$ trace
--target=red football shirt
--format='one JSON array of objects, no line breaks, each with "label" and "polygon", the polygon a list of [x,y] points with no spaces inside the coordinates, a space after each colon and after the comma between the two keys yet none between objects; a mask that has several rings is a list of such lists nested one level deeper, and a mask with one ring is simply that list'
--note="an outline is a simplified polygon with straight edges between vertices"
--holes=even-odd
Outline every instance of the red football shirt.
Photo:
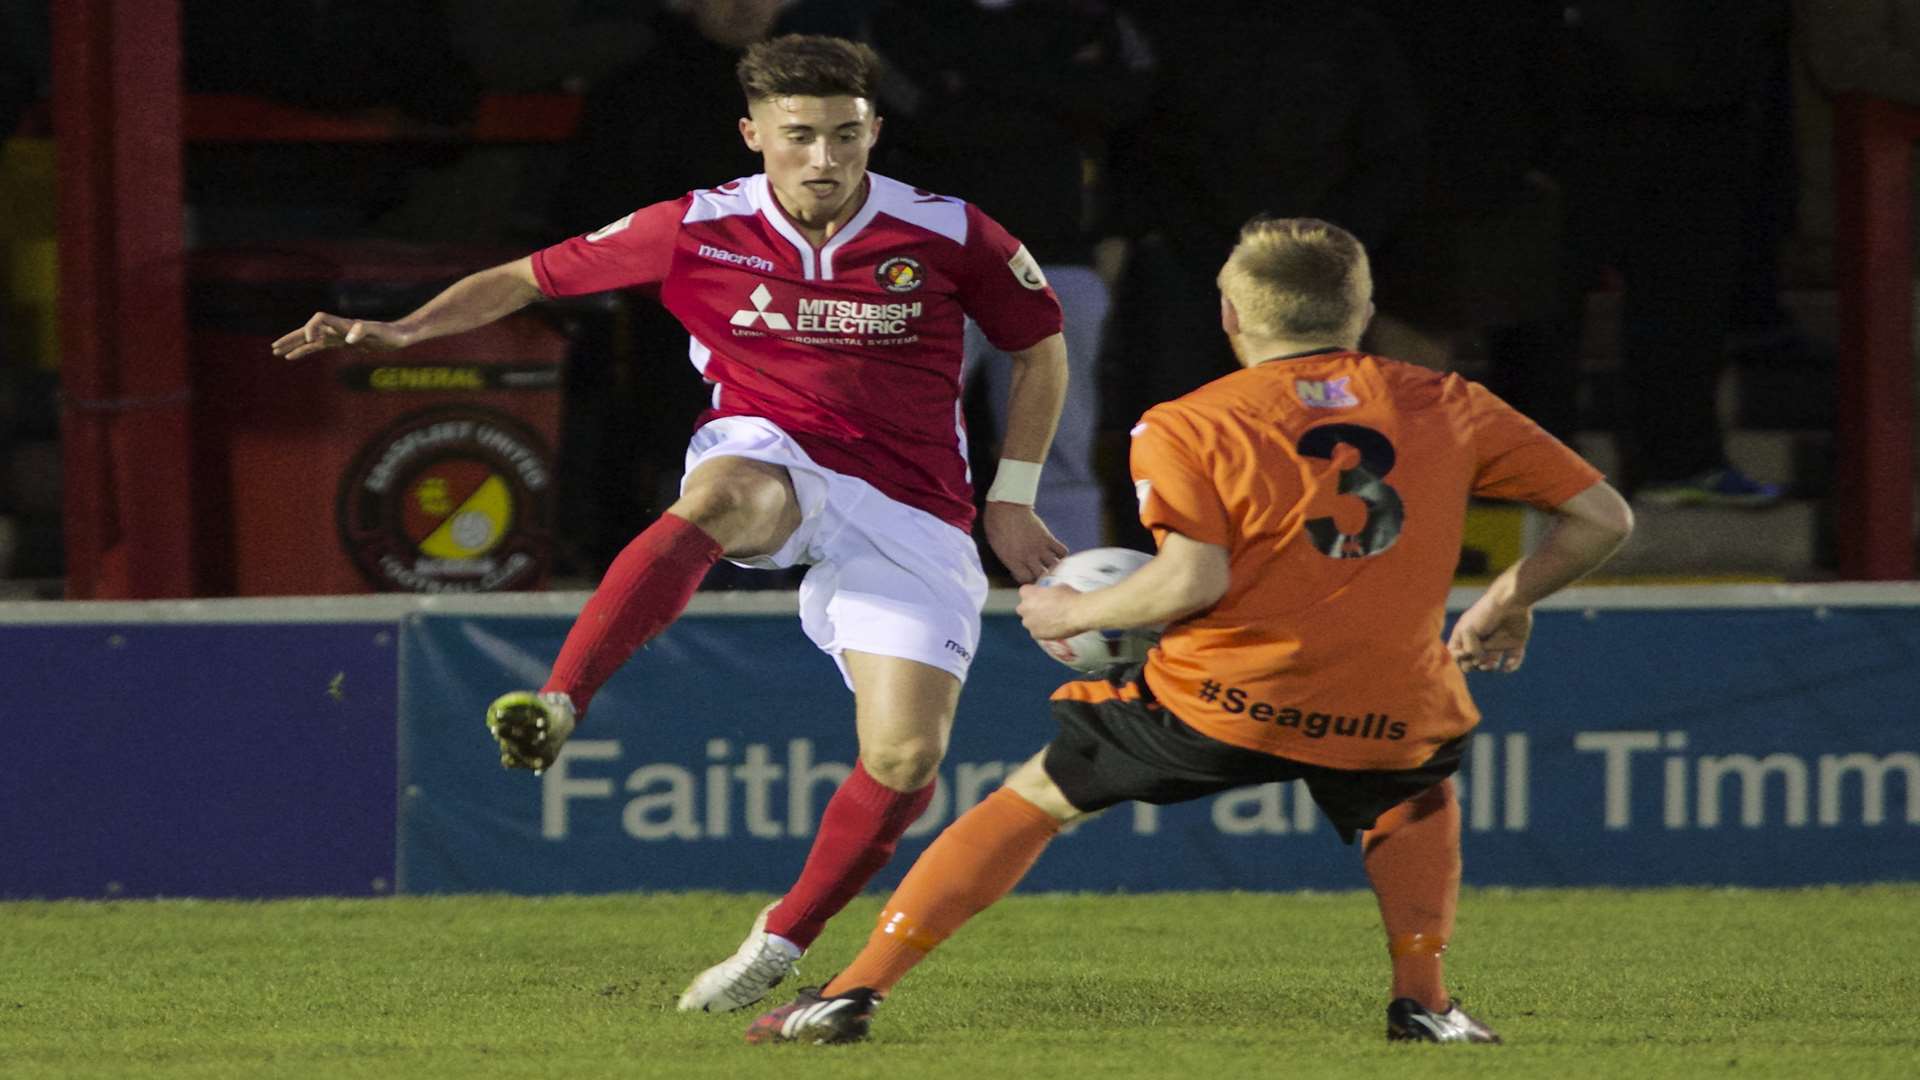
[{"label": "red football shirt", "polygon": [[778,424],[820,465],[867,481],[892,498],[933,514],[965,531],[972,527],[973,503],[959,399],[965,317],[972,316],[995,346],[1008,352],[1029,347],[1062,329],[1059,302],[1025,247],[976,207],[868,172],[869,189],[861,208],[823,246],[812,245],[778,204],[764,173],[647,207],[593,233],[536,252],[532,265],[542,292],[555,297],[634,287],[652,290],[690,333],[690,359],[714,390],[713,404],[699,422],[735,415],[760,417]]}]

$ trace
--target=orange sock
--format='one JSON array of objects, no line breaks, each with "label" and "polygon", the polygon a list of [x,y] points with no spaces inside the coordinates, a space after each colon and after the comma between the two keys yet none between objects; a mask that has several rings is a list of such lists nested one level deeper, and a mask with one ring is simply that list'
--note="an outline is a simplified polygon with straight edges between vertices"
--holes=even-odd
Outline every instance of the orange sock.
[{"label": "orange sock", "polygon": [[1411,997],[1432,1010],[1443,1011],[1451,999],[1445,987],[1442,959],[1453,929],[1460,877],[1459,810],[1450,779],[1387,812],[1363,837],[1364,865],[1380,906],[1392,962],[1394,998]]},{"label": "orange sock", "polygon": [[1059,822],[1032,802],[1003,787],[949,825],[915,863],[883,910],[878,924],[860,954],[822,989],[829,996],[862,986],[885,994],[935,947],[973,916],[1007,894],[1023,877],[1059,829]]}]

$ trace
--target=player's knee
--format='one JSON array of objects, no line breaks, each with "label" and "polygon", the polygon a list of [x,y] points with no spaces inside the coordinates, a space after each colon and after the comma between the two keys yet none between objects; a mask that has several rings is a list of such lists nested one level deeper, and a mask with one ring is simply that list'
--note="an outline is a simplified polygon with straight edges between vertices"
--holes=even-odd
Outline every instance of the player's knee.
[{"label": "player's knee", "polygon": [[676,505],[676,509],[684,509],[689,519],[702,526],[719,525],[732,518],[760,516],[780,506],[782,493],[778,484],[758,474],[740,471],[704,478],[701,483],[690,485]]},{"label": "player's knee", "polygon": [[1070,802],[1047,771],[1044,764],[1046,752],[1043,750],[1018,768],[1007,778],[1004,787],[1051,815],[1063,824],[1087,816]]},{"label": "player's knee", "polygon": [[703,468],[691,478],[682,496],[670,509],[714,537],[731,556],[743,553],[741,549],[764,546],[771,536],[784,533],[782,527],[788,517],[798,518],[792,492],[785,479],[765,468],[743,463],[736,466]]},{"label": "player's knee", "polygon": [[1450,778],[1436,784],[1407,801],[1414,819],[1423,819],[1431,815],[1448,811],[1456,802],[1452,783]]},{"label": "player's knee", "polygon": [[867,773],[884,786],[900,792],[916,791],[934,780],[943,755],[943,748],[937,739],[907,740],[862,749],[861,759]]}]

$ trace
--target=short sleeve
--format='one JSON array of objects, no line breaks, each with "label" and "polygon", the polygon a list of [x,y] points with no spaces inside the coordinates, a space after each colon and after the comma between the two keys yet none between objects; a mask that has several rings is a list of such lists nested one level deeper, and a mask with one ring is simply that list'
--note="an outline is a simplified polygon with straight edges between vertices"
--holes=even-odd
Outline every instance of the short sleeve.
[{"label": "short sleeve", "polygon": [[1023,350],[1061,331],[1063,321],[1060,305],[1041,268],[1019,241],[975,206],[967,204],[968,232],[957,279],[959,304],[980,327],[989,342],[1005,353]]},{"label": "short sleeve", "polygon": [[537,283],[547,297],[575,296],[616,289],[658,287],[670,269],[677,235],[689,201],[684,197],[640,209],[592,233],[575,237],[536,252],[531,259]]},{"label": "short sleeve", "polygon": [[1158,542],[1170,531],[1198,541],[1231,548],[1234,529],[1212,474],[1203,466],[1192,428],[1176,412],[1163,407],[1152,410],[1132,429],[1130,464],[1142,524],[1152,531]]},{"label": "short sleeve", "polygon": [[1469,383],[1475,465],[1473,494],[1481,498],[1521,502],[1543,509],[1555,507],[1604,479],[1604,475],[1565,444],[1478,383]]}]

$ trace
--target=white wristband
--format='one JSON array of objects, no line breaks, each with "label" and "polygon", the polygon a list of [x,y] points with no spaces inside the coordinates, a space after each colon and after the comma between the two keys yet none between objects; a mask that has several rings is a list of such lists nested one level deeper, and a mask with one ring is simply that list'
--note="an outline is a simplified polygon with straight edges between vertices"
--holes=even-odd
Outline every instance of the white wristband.
[{"label": "white wristband", "polygon": [[1002,458],[999,462],[995,477],[986,497],[988,502],[1006,502],[1032,506],[1035,501],[1042,468],[1041,463]]}]

